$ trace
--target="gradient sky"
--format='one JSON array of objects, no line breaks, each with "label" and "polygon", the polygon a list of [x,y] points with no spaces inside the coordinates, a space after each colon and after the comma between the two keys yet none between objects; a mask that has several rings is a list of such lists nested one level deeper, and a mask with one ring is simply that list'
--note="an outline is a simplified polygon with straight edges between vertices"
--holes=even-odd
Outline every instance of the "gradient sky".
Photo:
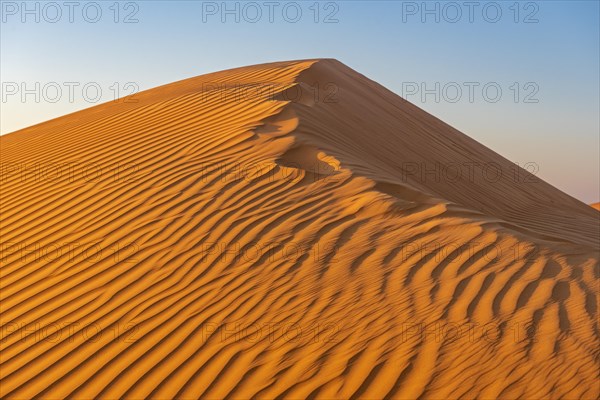
[{"label": "gradient sky", "polygon": [[[600,201],[600,58],[599,1],[484,2],[321,1],[274,2],[272,20],[266,2],[227,2],[227,9],[238,7],[239,13],[222,15],[223,2],[182,1],[147,1],[119,2],[115,8],[115,1],[74,2],[72,20],[65,2],[25,2],[30,13],[24,13],[22,2],[2,1],[0,76],[2,83],[1,130],[3,134],[114,98],[118,86],[119,96],[213,71],[272,61],[323,57],[337,59],[383,85],[518,164],[536,163],[538,176],[586,203]],[[35,91],[39,81],[39,100],[32,94],[21,97],[23,87]],[[423,87],[435,91],[439,81],[438,102],[434,93],[421,97]],[[99,100],[94,99],[97,86],[103,92]],[[494,102],[496,88],[501,88],[502,96]],[[71,99],[67,82],[73,82],[73,94]],[[255,4],[263,15],[257,18]],[[471,100],[468,85],[474,88]],[[88,91],[84,98],[83,85]]]}]

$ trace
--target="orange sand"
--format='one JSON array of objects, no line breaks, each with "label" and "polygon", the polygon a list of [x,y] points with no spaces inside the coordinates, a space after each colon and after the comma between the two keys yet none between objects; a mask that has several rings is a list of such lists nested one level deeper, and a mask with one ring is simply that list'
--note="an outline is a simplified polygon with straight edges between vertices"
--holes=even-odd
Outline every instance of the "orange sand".
[{"label": "orange sand", "polygon": [[134,95],[131,102],[111,102],[2,136],[0,307],[0,397],[5,398],[268,398],[536,398],[599,398],[599,213],[531,175],[492,151],[335,60],[309,60],[258,65],[196,77]]}]

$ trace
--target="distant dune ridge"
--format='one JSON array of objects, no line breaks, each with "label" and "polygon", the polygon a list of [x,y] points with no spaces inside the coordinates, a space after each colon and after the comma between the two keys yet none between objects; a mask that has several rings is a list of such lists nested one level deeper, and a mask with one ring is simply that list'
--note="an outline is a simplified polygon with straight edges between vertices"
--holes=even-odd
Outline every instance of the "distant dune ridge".
[{"label": "distant dune ridge", "polygon": [[204,75],[145,91],[125,100],[103,104],[0,137],[2,165],[0,291],[0,397],[5,398],[323,398],[525,398],[599,398],[598,298],[600,233],[598,212],[555,188],[336,60],[305,60],[258,65]]}]

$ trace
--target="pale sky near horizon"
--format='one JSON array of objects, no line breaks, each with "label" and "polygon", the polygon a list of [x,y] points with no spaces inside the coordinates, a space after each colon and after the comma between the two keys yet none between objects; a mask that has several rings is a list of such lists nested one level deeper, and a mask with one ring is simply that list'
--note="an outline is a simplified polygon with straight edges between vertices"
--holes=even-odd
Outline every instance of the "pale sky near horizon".
[{"label": "pale sky near horizon", "polygon": [[598,1],[470,1],[271,1],[111,1],[1,2],[0,65],[1,90],[0,133],[4,134],[137,91],[218,70],[272,61],[313,58],[336,58],[520,165],[535,163],[538,176],[585,203],[600,202],[600,10]]}]

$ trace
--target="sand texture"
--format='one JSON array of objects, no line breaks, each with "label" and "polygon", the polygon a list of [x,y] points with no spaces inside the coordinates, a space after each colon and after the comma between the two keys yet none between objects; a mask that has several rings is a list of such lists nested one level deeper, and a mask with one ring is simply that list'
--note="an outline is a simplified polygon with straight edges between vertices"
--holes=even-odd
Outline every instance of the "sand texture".
[{"label": "sand texture", "polygon": [[336,60],[310,60],[264,64],[204,75],[142,92],[128,99],[107,103],[2,136],[0,307],[0,398],[211,398],[444,399],[467,398],[599,398],[599,212],[564,193]]}]

